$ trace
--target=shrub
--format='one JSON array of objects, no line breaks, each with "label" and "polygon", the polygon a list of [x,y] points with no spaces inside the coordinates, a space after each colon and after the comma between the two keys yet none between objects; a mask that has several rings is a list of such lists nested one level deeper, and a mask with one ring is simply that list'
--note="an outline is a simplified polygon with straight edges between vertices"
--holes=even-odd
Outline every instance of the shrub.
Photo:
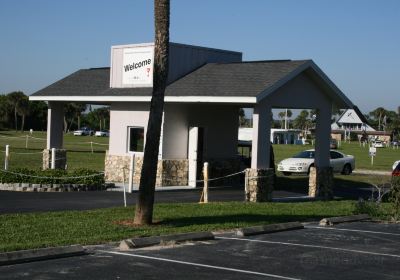
[{"label": "shrub", "polygon": [[382,215],[381,203],[377,202],[378,201],[359,199],[355,206],[355,214],[367,214],[372,217],[378,217]]},{"label": "shrub", "polygon": [[392,219],[396,221],[398,221],[400,218],[400,177],[392,177],[392,185],[390,193],[389,200],[392,204]]},{"label": "shrub", "polygon": [[45,184],[78,184],[95,185],[99,185],[104,184],[104,175],[99,173],[98,171],[87,169],[75,169],[70,171],[62,170],[50,170],[52,169],[44,170],[32,170],[24,168],[20,168],[18,169],[14,169],[7,172],[0,170],[0,183],[22,183]]}]

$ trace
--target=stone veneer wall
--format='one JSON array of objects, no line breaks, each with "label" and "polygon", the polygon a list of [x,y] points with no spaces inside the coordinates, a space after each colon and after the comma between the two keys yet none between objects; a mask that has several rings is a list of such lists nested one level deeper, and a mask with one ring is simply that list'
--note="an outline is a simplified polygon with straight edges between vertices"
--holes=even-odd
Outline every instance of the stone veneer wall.
[{"label": "stone veneer wall", "polygon": [[[165,159],[158,161],[157,171],[156,186],[188,186],[188,159]],[[107,151],[105,161],[105,181],[122,182],[124,177],[126,183],[128,181],[129,175],[130,155],[110,155]],[[141,169],[143,164],[143,157],[136,156],[134,161],[133,184],[139,184],[140,180]]]},{"label": "stone veneer wall", "polygon": [[273,168],[265,169],[254,169],[248,168],[250,169],[246,169],[245,186],[245,202],[263,202],[272,201],[272,192],[274,188],[275,177],[275,173]]},{"label": "stone veneer wall", "polygon": [[[55,149],[55,168],[58,169],[66,169],[67,163],[67,151],[64,149]],[[52,149],[44,149],[43,152],[43,169],[50,169],[51,167],[51,160],[52,156],[51,153]]]},{"label": "stone veneer wall", "polygon": [[332,167],[321,168],[315,167],[311,167],[309,177],[309,196],[313,197],[317,196],[323,199],[328,200],[333,198],[333,171]]}]

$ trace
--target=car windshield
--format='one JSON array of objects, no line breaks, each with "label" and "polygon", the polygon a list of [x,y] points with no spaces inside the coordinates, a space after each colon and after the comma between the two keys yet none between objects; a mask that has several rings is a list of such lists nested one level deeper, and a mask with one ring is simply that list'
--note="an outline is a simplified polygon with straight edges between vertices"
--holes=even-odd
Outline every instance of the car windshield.
[{"label": "car windshield", "polygon": [[315,152],[313,151],[303,151],[293,156],[292,158],[314,158],[314,156]]}]

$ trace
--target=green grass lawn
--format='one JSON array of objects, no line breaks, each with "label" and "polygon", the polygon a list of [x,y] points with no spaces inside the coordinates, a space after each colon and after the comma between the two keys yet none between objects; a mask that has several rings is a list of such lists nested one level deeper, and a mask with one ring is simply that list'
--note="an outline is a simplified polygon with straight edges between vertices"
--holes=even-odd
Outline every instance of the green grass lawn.
[{"label": "green grass lawn", "polygon": [[198,231],[223,230],[260,224],[267,224],[294,221],[312,221],[321,219],[322,217],[348,215],[355,211],[355,203],[350,201],[330,201],[326,202],[278,203],[250,203],[232,202],[203,204],[187,203],[155,204],[154,219],[157,223],[151,226],[135,227],[128,225],[133,222],[134,212],[134,207],[122,208],[113,208],[84,211],[70,211],[27,214],[8,214],[0,215],[0,251],[7,251],[72,244],[96,244],[120,240],[126,238]]},{"label": "green grass lawn", "polygon": [[[22,132],[4,131],[0,133],[0,162],[2,167],[4,163],[4,155],[5,145],[9,143],[11,150],[11,156],[10,167],[42,168],[42,155],[39,153],[45,148],[46,142],[46,132],[34,132],[32,136],[39,139],[29,138],[28,145],[26,149],[26,138],[27,132],[21,133]],[[68,159],[67,162],[69,170],[83,167],[98,170],[104,170],[104,166],[105,152],[108,147],[109,138],[105,137],[83,136],[73,136],[72,133],[64,134],[64,146],[68,151],[67,155]],[[377,155],[374,159],[374,165],[371,167],[371,162],[368,152],[368,147],[360,147],[359,142],[347,143],[343,143],[338,150],[346,154],[354,155],[356,159],[356,169],[370,169],[387,171],[391,171],[391,167],[395,161],[400,159],[400,149],[382,148],[377,148]],[[274,145],[275,161],[277,163],[281,160],[290,157],[300,151],[313,148],[311,145]],[[91,153],[91,146],[90,142],[98,143],[93,145],[93,153]],[[16,154],[18,153],[35,153],[33,154]]]},{"label": "green grass lawn", "polygon": [[[2,131],[0,134],[0,158],[1,168],[4,164],[4,157],[5,145],[10,145],[11,158],[9,164],[10,168],[21,168],[40,169],[42,166],[42,154],[40,153],[46,146],[46,132],[34,132],[32,136],[33,138],[28,138],[28,148],[26,148],[26,139],[27,132]],[[67,150],[67,161],[68,169],[87,168],[97,170],[104,170],[104,166],[105,152],[108,147],[109,137],[79,136],[73,136],[72,133],[64,134],[64,146]],[[93,146],[93,154],[90,147]],[[90,142],[94,142],[91,146]]]}]

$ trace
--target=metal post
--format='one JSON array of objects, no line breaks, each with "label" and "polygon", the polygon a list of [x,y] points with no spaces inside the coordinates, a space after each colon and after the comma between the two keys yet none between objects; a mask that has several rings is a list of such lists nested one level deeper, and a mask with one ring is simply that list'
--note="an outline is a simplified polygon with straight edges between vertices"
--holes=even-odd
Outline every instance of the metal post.
[{"label": "metal post", "polygon": [[127,207],[126,200],[126,194],[125,179],[125,166],[123,169],[123,179],[122,177],[123,181],[123,186],[124,202],[124,207]]},{"label": "metal post", "polygon": [[92,141],[90,142],[91,146],[91,152],[93,155],[93,142]]},{"label": "metal post", "polygon": [[5,162],[4,169],[7,170],[8,170],[9,160],[9,145],[6,145],[5,158]]},{"label": "metal post", "polygon": [[203,168],[204,184],[203,192],[204,194],[204,203],[208,203],[208,181],[209,177],[208,162],[205,162]]},{"label": "metal post", "polygon": [[28,137],[30,136],[26,135],[26,150],[28,147]]},{"label": "metal post", "polygon": [[130,160],[129,175],[128,188],[128,192],[131,193],[132,193],[133,189],[133,182],[134,166],[134,160],[135,156],[136,155],[132,154]]},{"label": "metal post", "polygon": [[53,148],[51,150],[51,169],[55,169],[56,151],[55,150],[57,149]]}]

